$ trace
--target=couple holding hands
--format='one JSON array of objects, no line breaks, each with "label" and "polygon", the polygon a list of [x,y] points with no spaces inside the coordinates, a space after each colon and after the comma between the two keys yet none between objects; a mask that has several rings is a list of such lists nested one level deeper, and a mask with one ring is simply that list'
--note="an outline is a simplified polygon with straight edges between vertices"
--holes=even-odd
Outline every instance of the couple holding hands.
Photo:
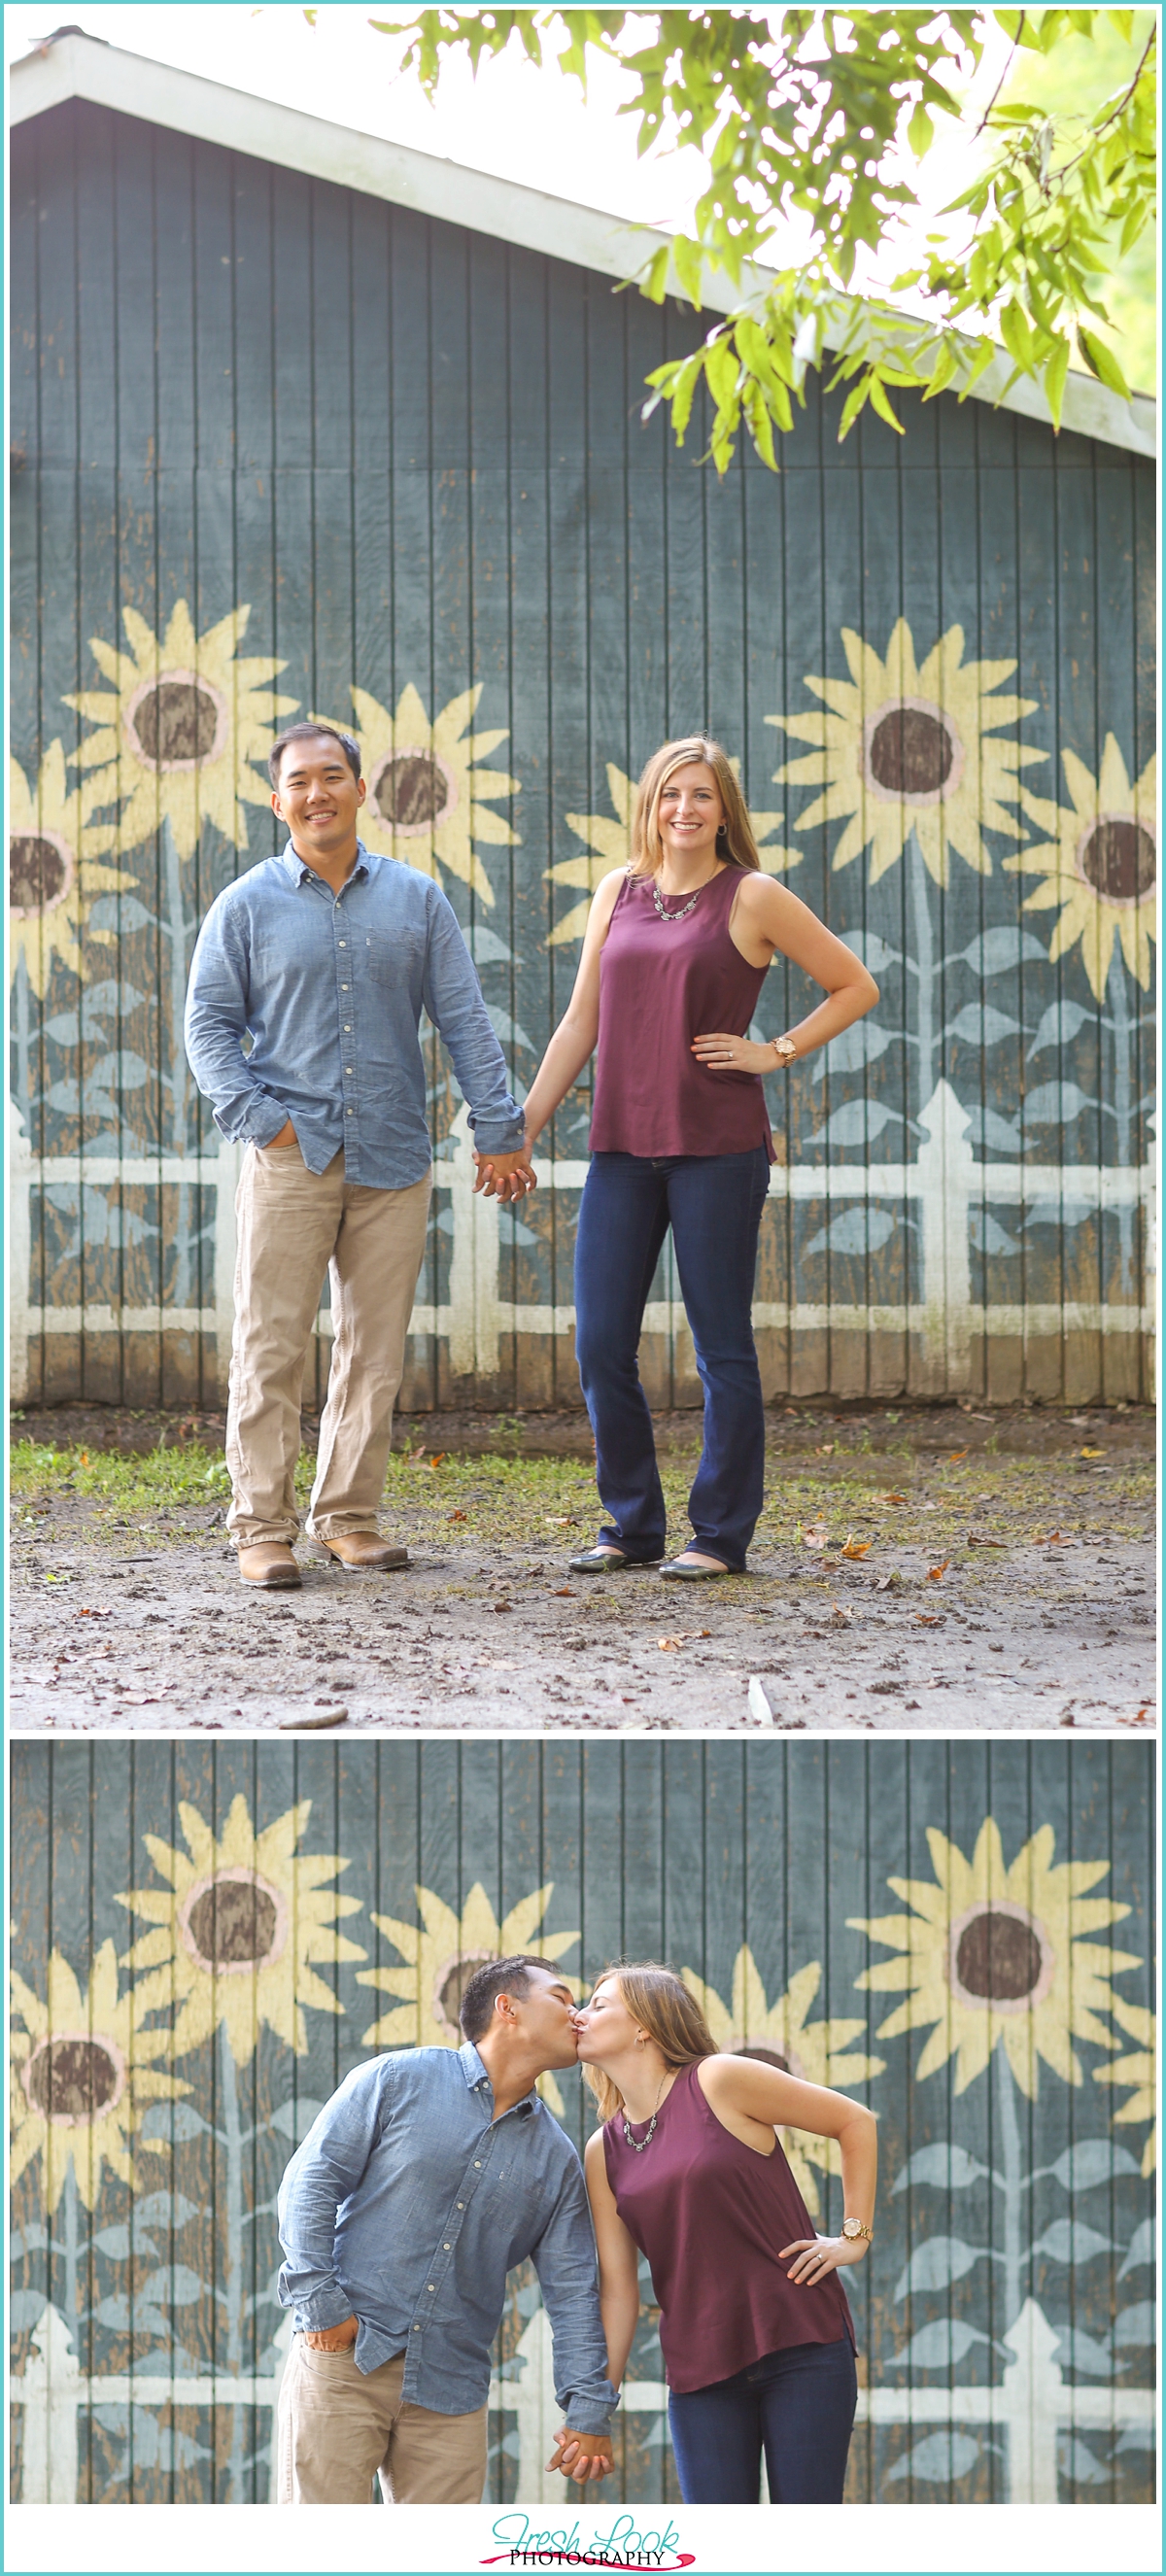
[{"label": "couple holding hands", "polygon": [[[296,2328],[279,2400],[279,2502],[367,2504],[378,2471],[386,2501],[475,2504],[485,2484],[490,2347],[502,2319],[508,2270],[531,2258],[552,2329],[556,2399],[564,2418],[551,2465],[583,2485],[613,2467],[611,2420],[640,2316],[639,2259],[647,2258],[668,2382],[671,2439],[685,2503],[758,2503],[762,2454],[772,2503],[840,2503],[856,2400],[854,2331],[839,2272],[866,2256],[874,2214],[877,2151],[874,2115],[845,2096],[801,2081],[760,2056],[720,2054],[685,1983],[665,1965],[621,1962],[603,1971],[585,2007],[545,1960],[524,1955],[483,1963],[467,1979],[460,2009],[463,2046],[395,2051],[354,2069],[323,2109],[285,2172],[278,2203],[283,2262],[277,2291]],[[784,2125],[838,2141],[844,2216],[838,2236],[816,2235],[776,2132]],[[584,2164],[536,2091],[539,2075],[580,2064],[603,2123],[587,2143]]]},{"label": "couple holding hands", "polygon": [[[269,756],[273,810],[290,840],[217,897],[202,927],[192,964],[185,1025],[187,1059],[226,1139],[248,1147],[241,1165],[227,1453],[233,1491],[228,1521],[243,1581],[269,1590],[298,1587],[296,1470],[304,1364],[328,1270],[335,1338],[306,1532],[353,1573],[404,1567],[408,1553],[379,1534],[378,1519],[408,1325],[426,1243],[432,1160],[419,1026],[423,1009],[444,1040],[471,1114],[480,1189],[510,1202],[534,1187],[533,1144],[597,1048],[589,1171],[580,1202],[575,1261],[576,1351],[607,1522],[571,1568],[601,1574],[662,1563],[666,1513],[636,1356],[650,1283],[669,1227],[704,1396],[704,1448],[688,1502],[693,1537],[662,1573],[697,1582],[742,1570],[763,1497],[764,1415],[751,1312],[759,1229],[774,1151],[761,1077],[827,1043],[874,1005],[878,989],[864,966],[788,889],[763,873],[742,792],[725,751],[701,735],[666,743],[647,764],[638,788],[630,864],[606,874],[595,891],[573,994],[520,1111],[456,916],[432,877],[365,850],[356,827],[366,791],[353,738],[309,721],[281,735]],[[794,1029],[762,1041],[748,1035],[773,958],[785,956],[827,995]]]}]

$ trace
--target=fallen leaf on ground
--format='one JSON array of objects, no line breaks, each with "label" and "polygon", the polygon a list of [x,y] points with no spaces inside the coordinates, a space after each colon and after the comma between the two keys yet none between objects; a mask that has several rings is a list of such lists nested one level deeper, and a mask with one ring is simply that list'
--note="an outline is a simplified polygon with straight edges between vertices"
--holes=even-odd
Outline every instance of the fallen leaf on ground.
[{"label": "fallen leaf on ground", "polygon": [[949,1463],[959,1463],[966,1459],[970,1451],[966,1448],[953,1453],[949,1453]]},{"label": "fallen leaf on ground", "polygon": [[574,1515],[544,1515],[544,1520],[549,1526],[564,1527],[571,1525]]},{"label": "fallen leaf on ground", "polygon": [[887,1592],[898,1580],[897,1575],[892,1572],[877,1580],[875,1589],[880,1592]]},{"label": "fallen leaf on ground", "polygon": [[500,1600],[491,1605],[493,1611],[496,1615],[511,1611],[513,1606],[509,1600]]},{"label": "fallen leaf on ground", "polygon": [[553,1597],[572,1599],[578,1596],[571,1587],[562,1587],[555,1590]]},{"label": "fallen leaf on ground", "polygon": [[829,1443],[816,1446],[814,1454],[817,1456],[830,1457],[834,1452],[835,1443]]},{"label": "fallen leaf on ground", "polygon": [[907,1495],[897,1491],[877,1492],[873,1498],[877,1502],[895,1505],[905,1504],[908,1500]]},{"label": "fallen leaf on ground", "polygon": [[850,1624],[854,1613],[848,1608],[835,1601],[832,1606],[835,1617],[844,1624]]},{"label": "fallen leaf on ground", "polygon": [[680,1632],[658,1639],[658,1646],[661,1651],[671,1651],[677,1649],[687,1642],[710,1638],[712,1631],[706,1628],[701,1630]]},{"label": "fallen leaf on ground", "polygon": [[841,1552],[843,1557],[849,1560],[859,1560],[865,1557],[870,1551],[872,1542],[856,1542],[849,1533]]},{"label": "fallen leaf on ground", "polygon": [[1046,1535],[1038,1533],[1034,1534],[1031,1544],[1036,1545],[1046,1544],[1051,1545],[1062,1543],[1062,1533],[1058,1529]]},{"label": "fallen leaf on ground", "polygon": [[1002,1550],[1006,1547],[1006,1543],[994,1540],[982,1533],[973,1530],[969,1530],[966,1537],[966,1544],[970,1547],[987,1547]]},{"label": "fallen leaf on ground", "polygon": [[113,1609],[104,1607],[84,1607],[76,1610],[71,1615],[76,1618],[108,1618],[114,1616]]},{"label": "fallen leaf on ground", "polygon": [[451,1512],[448,1516],[449,1522],[464,1522],[468,1516],[464,1510],[458,1509]]},{"label": "fallen leaf on ground", "polygon": [[802,1530],[802,1543],[806,1548],[816,1551],[822,1551],[828,1543],[825,1524],[816,1524]]},{"label": "fallen leaf on ground", "polygon": [[347,1706],[333,1706],[325,1708],[318,1708],[310,1713],[278,1721],[279,1731],[295,1731],[327,1728],[345,1721],[348,1717]]},{"label": "fallen leaf on ground", "polygon": [[1105,1453],[1103,1449],[1092,1447],[1083,1447],[1078,1454],[1085,1459],[1096,1459],[1104,1457]]},{"label": "fallen leaf on ground", "polygon": [[929,1579],[933,1581],[939,1581],[949,1568],[951,1560],[947,1559],[929,1569]]},{"label": "fallen leaf on ground", "polygon": [[428,1464],[430,1471],[437,1469],[443,1461],[446,1452],[437,1453],[429,1460]]},{"label": "fallen leaf on ground", "polygon": [[926,1625],[930,1627],[935,1627],[945,1623],[945,1618],[943,1614],[933,1614],[915,1613],[913,1615],[917,1623]]},{"label": "fallen leaf on ground", "polygon": [[759,1678],[754,1676],[750,1678],[748,1689],[748,1705],[751,1716],[763,1722],[772,1722],[774,1713],[766,1693]]}]

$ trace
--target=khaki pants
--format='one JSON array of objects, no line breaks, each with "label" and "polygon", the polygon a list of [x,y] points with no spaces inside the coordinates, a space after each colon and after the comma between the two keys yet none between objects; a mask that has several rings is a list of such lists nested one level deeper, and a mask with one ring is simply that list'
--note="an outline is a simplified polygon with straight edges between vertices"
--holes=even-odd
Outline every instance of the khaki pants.
[{"label": "khaki pants", "polygon": [[357,2368],[352,2347],[332,2353],[311,2348],[298,2335],[293,2339],[280,2393],[278,2415],[278,2504],[369,2504],[373,2477],[379,2472],[385,2502],[445,2504],[481,2502],[486,2472],[486,2405],[467,2415],[445,2416],[401,2399],[405,2355],[401,2353],[365,2375]]},{"label": "khaki pants", "polygon": [[393,1407],[403,1371],[405,1338],[425,1246],[431,1176],[398,1191],[347,1183],[342,1151],[319,1176],[308,1171],[298,1144],[284,1148],[247,1148],[238,1187],[235,1307],[226,1446],[233,1496],[227,1524],[238,1547],[299,1536],[293,1478],[299,1451],[303,1372],[325,1272],[330,1269],[335,1342],[307,1526],[309,1533],[324,1539],[376,1529],[391,1438]]}]

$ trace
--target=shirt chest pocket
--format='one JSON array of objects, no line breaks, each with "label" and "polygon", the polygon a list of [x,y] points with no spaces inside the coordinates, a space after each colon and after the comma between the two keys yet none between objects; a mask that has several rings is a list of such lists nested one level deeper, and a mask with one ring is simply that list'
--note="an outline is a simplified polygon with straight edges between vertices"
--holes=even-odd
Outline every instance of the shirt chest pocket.
[{"label": "shirt chest pocket", "polygon": [[415,989],[419,1002],[425,959],[425,942],[408,925],[390,930],[379,925],[360,925],[349,934],[354,968],[357,978],[381,991]]}]

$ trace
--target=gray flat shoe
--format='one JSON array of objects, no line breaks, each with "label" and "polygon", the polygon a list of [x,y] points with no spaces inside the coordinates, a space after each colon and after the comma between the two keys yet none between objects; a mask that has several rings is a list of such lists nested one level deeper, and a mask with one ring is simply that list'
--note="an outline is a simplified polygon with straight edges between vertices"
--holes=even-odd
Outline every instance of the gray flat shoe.
[{"label": "gray flat shoe", "polygon": [[717,1579],[730,1574],[734,1570],[725,1565],[705,1565],[689,1564],[678,1559],[661,1566],[660,1571],[662,1578],[691,1583]]},{"label": "gray flat shoe", "polygon": [[613,1573],[658,1564],[660,1560],[633,1560],[620,1550],[604,1546],[596,1546],[570,1558],[569,1570],[580,1573],[595,1574]]}]

